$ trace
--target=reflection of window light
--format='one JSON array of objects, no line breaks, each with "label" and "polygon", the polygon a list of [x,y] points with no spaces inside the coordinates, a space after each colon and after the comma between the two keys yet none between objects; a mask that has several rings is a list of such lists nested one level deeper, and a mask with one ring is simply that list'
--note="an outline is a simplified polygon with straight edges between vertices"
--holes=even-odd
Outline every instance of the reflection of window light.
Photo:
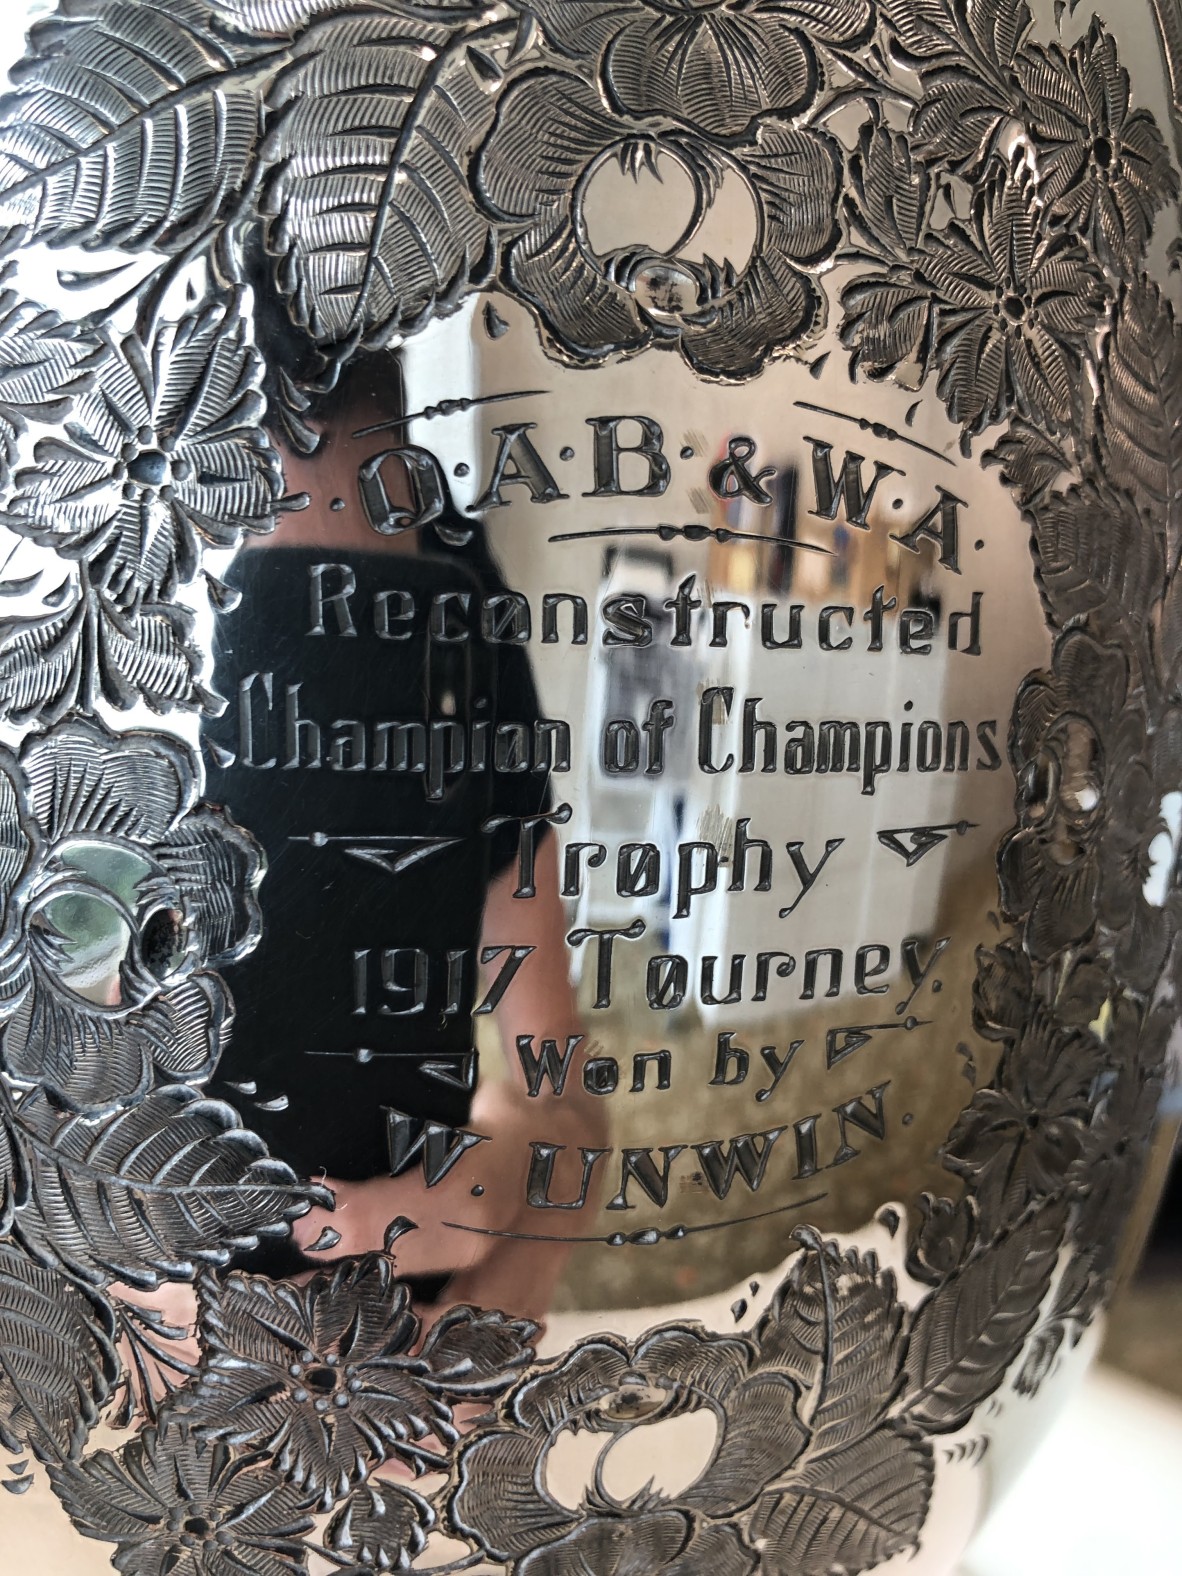
[{"label": "reflection of window light", "polygon": [[1172,792],[1163,797],[1160,813],[1167,825],[1153,840],[1149,847],[1150,870],[1143,886],[1143,896],[1150,905],[1159,908],[1164,907],[1169,893],[1182,831],[1182,792]]},{"label": "reflection of window light", "polygon": [[[38,916],[62,983],[82,999],[101,1006],[117,1006],[120,998],[120,971],[129,954],[131,934],[124,911],[135,909],[143,881],[151,875],[150,863],[132,851],[107,845],[77,842],[67,845],[60,851],[63,890],[50,898]],[[69,890],[70,870],[93,885],[94,890]]]}]

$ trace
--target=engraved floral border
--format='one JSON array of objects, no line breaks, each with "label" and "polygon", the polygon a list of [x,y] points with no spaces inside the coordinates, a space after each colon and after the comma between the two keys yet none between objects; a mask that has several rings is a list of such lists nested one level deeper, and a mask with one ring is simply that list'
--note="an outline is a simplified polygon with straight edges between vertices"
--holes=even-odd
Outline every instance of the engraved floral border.
[{"label": "engraved floral border", "polygon": [[[931,1497],[935,1437],[961,1429],[1007,1378],[1031,1393],[1102,1306],[1145,1159],[1170,1030],[1178,899],[1161,806],[1181,785],[1182,342],[1171,307],[1143,270],[1155,221],[1179,196],[1168,153],[1098,22],[1073,46],[1037,41],[1026,5],[993,0],[532,0],[67,0],[37,29],[0,110],[0,245],[131,252],[151,266],[102,311],[73,324],[22,296],[14,271],[0,295],[0,473],[6,526],[61,564],[36,614],[0,620],[0,709],[31,732],[0,764],[0,1444],[42,1458],[79,1529],[113,1544],[122,1571],[304,1571],[311,1551],[347,1570],[405,1569],[439,1526],[468,1543],[454,1570],[493,1556],[523,1576],[595,1571],[854,1573],[918,1546]],[[528,305],[553,356],[584,365],[655,346],[681,355],[701,376],[736,381],[801,346],[833,309],[857,375],[933,386],[972,450],[981,438],[1027,517],[1055,658],[1020,687],[1010,736],[1018,821],[998,856],[1002,904],[1015,936],[980,956],[974,1019],[1000,1058],[949,1136],[944,1159],[962,1194],[929,1201],[910,1242],[909,1270],[931,1290],[913,1311],[876,1260],[802,1230],[788,1275],[750,1336],[671,1324],[630,1343],[604,1337],[535,1365],[529,1325],[459,1308],[424,1338],[388,1254],[343,1262],[298,1287],[222,1270],[233,1250],[279,1232],[318,1199],[203,1089],[233,1016],[222,974],[258,937],[258,853],[248,833],[200,799],[200,763],[167,733],[110,729],[120,710],[211,707],[187,600],[200,580],[223,602],[207,557],[293,508],[263,416],[305,442],[311,396],[358,347],[391,344],[490,285]],[[664,153],[690,174],[698,221],[728,175],[747,184],[758,226],[747,265],[592,249],[579,208],[586,181],[611,157],[634,169]],[[694,1408],[719,1420],[709,1470],[679,1495],[614,1499],[601,1476],[578,1511],[550,1498],[544,1463],[564,1429],[595,1429],[610,1443],[644,1421]],[[52,906],[63,897],[109,903],[132,937],[116,1006],[82,1002],[68,987]],[[262,256],[306,348],[288,365],[267,364],[242,259]],[[202,1312],[196,1367],[133,1289],[195,1280]],[[152,1423],[118,1451],[84,1452],[100,1416],[128,1422],[139,1408]],[[79,852],[99,844],[132,859],[139,879],[116,893]],[[370,1476],[387,1459],[449,1478],[431,1497]],[[496,1410],[461,1441],[456,1409],[479,1400]],[[862,124],[851,142],[833,129],[856,107]],[[178,286],[203,280],[178,313]],[[315,1543],[312,1515],[334,1511]]]}]

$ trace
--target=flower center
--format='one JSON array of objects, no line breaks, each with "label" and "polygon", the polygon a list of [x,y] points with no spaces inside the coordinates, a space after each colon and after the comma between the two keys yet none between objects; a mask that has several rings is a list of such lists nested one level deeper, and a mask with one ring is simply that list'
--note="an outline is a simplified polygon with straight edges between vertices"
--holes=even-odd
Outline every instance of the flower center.
[{"label": "flower center", "polygon": [[128,463],[127,470],[129,480],[145,488],[157,490],[161,488],[170,480],[172,467],[170,458],[161,450],[153,448],[139,451],[133,459]]},{"label": "flower center", "polygon": [[174,1560],[179,1559],[176,1548],[195,1551],[211,1543],[226,1546],[231,1540],[227,1532],[221,1529],[215,1512],[208,1504],[196,1505],[191,1502],[173,1507],[169,1515],[168,1524],[169,1530],[176,1541],[173,1551]]},{"label": "flower center", "polygon": [[[623,1396],[629,1387],[626,1382],[610,1397],[606,1397],[592,1409],[602,1415],[617,1399],[629,1415],[618,1419],[606,1438],[600,1428],[584,1429],[573,1419],[554,1440],[546,1453],[544,1469],[545,1491],[561,1504],[573,1510],[586,1504],[588,1493],[602,1494],[621,1508],[631,1504],[640,1493],[654,1494],[665,1500],[675,1500],[706,1473],[718,1447],[719,1420],[711,1406],[693,1406],[666,1416],[645,1412],[632,1416],[633,1403]],[[674,1393],[661,1390],[663,1404],[668,1404]]]},{"label": "flower center", "polygon": [[613,1422],[637,1422],[653,1416],[667,1405],[670,1399],[669,1392],[649,1385],[638,1375],[627,1375],[618,1389],[599,1403],[597,1409],[603,1416]]},{"label": "flower center", "polygon": [[1116,150],[1110,138],[1101,134],[1095,138],[1092,148],[1092,155],[1095,163],[1101,170],[1109,170],[1116,160]]},{"label": "flower center", "polygon": [[178,909],[158,909],[147,920],[140,931],[140,949],[145,966],[156,979],[163,979],[177,969],[184,955],[184,916]]},{"label": "flower center", "polygon": [[655,258],[645,261],[632,275],[630,287],[642,309],[656,318],[675,318],[695,309],[698,304],[699,291],[697,279],[689,270],[665,259]]},{"label": "flower center", "polygon": [[[125,1007],[124,991],[130,977],[124,969],[138,954],[158,981],[177,970],[184,961],[184,920],[177,911],[161,909],[147,915],[137,938],[129,922],[137,906],[141,885],[155,873],[150,862],[134,849],[78,842],[63,845],[56,852],[58,868],[28,918],[31,942],[40,950],[43,965],[64,988],[91,1005],[109,1008]],[[132,976],[142,982],[143,969],[133,969]]]},{"label": "flower center", "polygon": [[1003,298],[1003,309],[1008,317],[1016,323],[1022,322],[1026,317],[1028,308],[1026,300],[1022,297],[1015,293],[1010,293]]},{"label": "flower center", "polygon": [[334,1352],[320,1358],[307,1350],[290,1366],[289,1371],[293,1382],[292,1397],[297,1404],[310,1404],[319,1415],[325,1416],[334,1409],[345,1410],[350,1407],[352,1398],[365,1387],[353,1363],[342,1366],[339,1354]]}]

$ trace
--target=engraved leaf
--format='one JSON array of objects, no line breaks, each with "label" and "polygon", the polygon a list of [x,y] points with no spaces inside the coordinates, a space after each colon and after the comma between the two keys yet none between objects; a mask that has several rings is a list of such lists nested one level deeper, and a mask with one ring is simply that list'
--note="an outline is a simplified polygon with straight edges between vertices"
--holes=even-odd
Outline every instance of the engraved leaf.
[{"label": "engraved leaf", "polygon": [[76,596],[65,606],[36,617],[16,617],[0,621],[0,716],[19,725],[31,721],[52,724],[80,702],[86,690],[83,632],[87,623],[85,603]]},{"label": "engraved leaf", "polygon": [[104,595],[93,593],[91,618],[87,624],[87,658],[93,662],[92,695],[96,689],[111,706],[125,711],[142,702],[159,714],[175,708],[193,709],[210,706],[210,698],[197,681],[202,658],[192,641],[193,615],[185,608],[170,604],[146,605],[125,614],[114,606]]},{"label": "engraved leaf", "polygon": [[1144,279],[1123,288],[1102,365],[1101,397],[1097,405],[1100,447],[1108,476],[1135,496],[1144,498],[1154,522],[1166,535],[1168,573],[1172,579],[1182,558],[1182,339],[1171,308],[1151,282]]},{"label": "engraved leaf", "polygon": [[1023,949],[1009,942],[1003,942],[994,951],[980,946],[976,954],[977,970],[973,985],[973,1019],[975,1031],[984,1038],[995,1041],[1010,1042],[1017,1040],[1030,1016],[1032,999],[1035,999],[1035,985],[1029,958]]},{"label": "engraved leaf", "polygon": [[1064,1213],[1058,1208],[1040,1214],[994,1243],[935,1292],[920,1308],[911,1334],[907,1365],[906,1415],[918,1425],[934,1433],[951,1432],[967,1423],[977,1407],[999,1387],[1035,1324],[1054,1270],[1064,1227]]},{"label": "engraved leaf", "polygon": [[913,113],[911,131],[918,153],[964,173],[977,171],[997,146],[999,132],[1010,116],[1009,96],[1004,86],[984,75],[952,66],[923,74],[925,96]]},{"label": "engraved leaf", "polygon": [[[302,29],[317,18],[328,14],[357,8],[357,0],[211,0],[214,11],[235,25],[266,33],[289,35]],[[487,0],[365,0],[366,9],[373,11],[385,10],[404,13],[415,8],[437,15],[444,10],[478,17],[488,10]]]},{"label": "engraved leaf", "polygon": [[845,1447],[874,1428],[897,1391],[901,1366],[903,1309],[896,1297],[893,1273],[880,1270],[873,1255],[860,1256],[852,1249],[843,1254],[836,1243],[816,1240],[799,1255],[754,1334],[760,1350],[759,1366],[785,1369],[797,1380],[803,1393],[797,1409],[811,1433],[809,1456]]},{"label": "engraved leaf", "polygon": [[406,1569],[426,1546],[428,1534],[436,1522],[435,1512],[428,1502],[410,1490],[387,1483],[364,1485],[353,1493],[334,1516],[325,1532],[325,1547],[348,1558],[357,1570],[390,1571]]},{"label": "engraved leaf", "polygon": [[490,124],[496,99],[467,46],[468,38],[488,49],[487,29],[453,40],[456,29],[418,17],[358,14],[330,18],[304,36],[269,95],[276,118],[263,154],[272,171],[262,206],[272,217],[268,243],[278,259],[278,282],[297,323],[325,344],[357,337],[378,346],[454,307],[471,286],[488,278],[492,270],[491,229],[471,196],[466,166],[468,153]]},{"label": "engraved leaf", "polygon": [[1032,29],[1032,13],[1022,0],[977,0],[970,6],[962,0],[923,0],[913,6],[904,2],[890,9],[890,25],[898,54],[920,73],[923,92],[912,114],[911,135],[919,152],[957,171],[976,172],[997,148],[1000,131],[1017,112],[1021,99],[1015,80],[1016,60]]},{"label": "engraved leaf", "polygon": [[1004,485],[1015,489],[1023,506],[1033,505],[1054,486],[1067,467],[1067,460],[1062,446],[1030,422],[1020,419],[1013,422],[1009,430],[983,458],[984,465],[998,465]]},{"label": "engraved leaf", "polygon": [[882,12],[899,57],[922,68],[944,67],[954,60],[975,74],[1012,60],[1032,29],[1032,14],[1025,0],[968,0],[883,0]]},{"label": "engraved leaf", "polygon": [[1015,1389],[1019,1395],[1030,1396],[1036,1395],[1056,1367],[1062,1346],[1067,1334],[1067,1326],[1060,1321],[1052,1320],[1041,1326],[1032,1339],[1020,1370],[1015,1380]]},{"label": "engraved leaf", "polygon": [[53,598],[57,605],[43,613],[0,620],[0,716],[17,723],[33,721],[51,725],[73,709],[91,712],[99,697],[121,711],[142,703],[158,714],[177,708],[210,708],[212,699],[199,682],[202,658],[192,639],[194,615],[182,606],[165,603],[120,610],[100,591],[85,592],[76,582],[67,582]]},{"label": "engraved leaf", "polygon": [[32,1260],[13,1243],[0,1243],[0,1443],[14,1453],[29,1447],[39,1458],[78,1457],[121,1371],[115,1346],[116,1324],[113,1310],[102,1300]]},{"label": "engraved leaf", "polygon": [[853,352],[852,369],[872,379],[881,379],[897,371],[903,365],[913,363],[926,373],[933,328],[936,299],[934,290],[911,269],[901,265],[882,272],[855,278],[841,293],[845,316],[841,326],[841,343]]},{"label": "engraved leaf", "polygon": [[116,1544],[111,1563],[128,1576],[304,1576],[308,1554],[302,1538],[313,1526],[304,1497],[263,1463],[220,1446],[205,1448],[172,1421],[145,1430],[117,1452],[100,1449],[78,1463],[50,1468],[52,1488],[82,1535]]},{"label": "engraved leaf", "polygon": [[[1081,1250],[1072,1253],[1065,1266],[1046,1317],[1028,1344],[1022,1365],[1015,1379],[1014,1387],[1020,1395],[1034,1395],[1054,1370],[1063,1344],[1069,1338],[1073,1346],[1078,1344],[1086,1328],[1094,1319],[1100,1303],[1106,1300],[1108,1289],[1104,1275],[1094,1274],[1096,1253]],[[1109,1221],[1110,1235],[1100,1252],[1106,1254],[1111,1251],[1109,1245],[1119,1242],[1123,1221],[1123,1208]],[[1122,1197],[1119,1204],[1131,1207],[1131,1200]]]},{"label": "engraved leaf", "polygon": [[21,1238],[38,1258],[67,1267],[95,1284],[113,1278],[152,1287],[159,1279],[190,1279],[199,1264],[225,1265],[234,1249],[254,1248],[262,1238],[286,1235],[288,1222],[304,1213],[319,1190],[301,1187],[288,1166],[270,1158],[260,1138],[243,1129],[231,1107],[204,1099],[188,1087],[176,1086],[151,1093],[140,1105],[97,1121],[58,1116],[42,1095],[33,1095],[19,1107],[17,1138],[27,1152],[32,1198],[16,1224]]},{"label": "engraved leaf", "polygon": [[429,1383],[450,1398],[474,1398],[499,1394],[527,1367],[534,1355],[532,1343],[539,1330],[532,1322],[512,1319],[500,1312],[461,1306],[450,1310],[432,1326],[420,1353],[429,1370]]},{"label": "engraved leaf", "polygon": [[1039,583],[1051,623],[1058,628],[1089,614],[1101,633],[1129,626],[1136,627],[1161,593],[1164,571],[1161,548],[1150,523],[1127,496],[1099,481],[1088,481],[1062,495],[1046,498],[1033,514]]},{"label": "engraved leaf", "polygon": [[17,440],[27,429],[27,421],[62,422],[69,415],[74,396],[91,387],[95,368],[104,353],[101,341],[85,335],[51,311],[23,299],[14,290],[4,289],[0,296],[0,487],[6,487],[17,456]]},{"label": "engraved leaf", "polygon": [[[230,22],[264,32],[280,34],[298,30],[319,16],[329,12],[347,8],[354,0],[211,0],[214,11]],[[370,0],[371,4],[380,5],[383,0]]]},{"label": "engraved leaf", "polygon": [[15,89],[0,102],[0,244],[10,247],[36,238],[57,245],[181,248],[214,226],[245,184],[260,132],[259,71],[278,51],[213,24],[209,7],[200,0],[65,0],[56,15],[31,29],[29,55],[12,70]]},{"label": "engraved leaf", "polygon": [[945,57],[960,58],[963,52],[961,24],[951,0],[884,0],[882,10],[891,38],[901,59],[914,64],[931,62]]},{"label": "engraved leaf", "polygon": [[1172,683],[1182,665],[1182,574],[1175,574],[1161,606],[1159,625],[1155,632],[1155,647],[1159,669],[1168,675],[1167,688]]},{"label": "engraved leaf", "polygon": [[854,1576],[915,1547],[930,1501],[934,1470],[930,1446],[920,1436],[891,1423],[843,1450],[809,1463],[790,1487],[771,1489],[755,1507],[750,1536],[764,1541],[760,1570],[766,1576]]},{"label": "engraved leaf", "polygon": [[11,1233],[16,1210],[24,1206],[28,1197],[28,1178],[22,1155],[6,1122],[0,1120],[0,1235],[8,1237]]},{"label": "engraved leaf", "polygon": [[188,1325],[170,1320],[160,1309],[119,1297],[112,1297],[125,1367],[113,1405],[109,1408],[105,1421],[109,1427],[121,1430],[158,1422],[169,1409],[176,1392],[197,1374],[197,1366],[184,1355],[191,1333]]},{"label": "engraved leaf", "polygon": [[929,223],[934,195],[930,170],[912,158],[908,138],[877,121],[868,121],[861,129],[857,149],[849,156],[849,177],[845,208],[861,245],[893,260],[905,258],[921,243]]}]

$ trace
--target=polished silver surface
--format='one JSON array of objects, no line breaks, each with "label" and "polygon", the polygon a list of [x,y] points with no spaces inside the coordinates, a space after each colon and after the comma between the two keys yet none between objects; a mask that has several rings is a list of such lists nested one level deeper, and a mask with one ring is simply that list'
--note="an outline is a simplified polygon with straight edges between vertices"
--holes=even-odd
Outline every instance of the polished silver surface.
[{"label": "polished silver surface", "polygon": [[51,1488],[72,1523],[66,1567],[194,1576],[437,1568],[551,1576],[828,1576],[889,1568],[945,1576],[1088,1353],[1152,1185],[1158,1108],[1171,1076],[1182,808],[1182,338],[1176,321],[1182,19],[1173,0],[1031,10],[1006,0],[70,0],[35,25],[0,109],[0,565],[0,1442],[13,1453],[0,1549],[21,1547]]}]

